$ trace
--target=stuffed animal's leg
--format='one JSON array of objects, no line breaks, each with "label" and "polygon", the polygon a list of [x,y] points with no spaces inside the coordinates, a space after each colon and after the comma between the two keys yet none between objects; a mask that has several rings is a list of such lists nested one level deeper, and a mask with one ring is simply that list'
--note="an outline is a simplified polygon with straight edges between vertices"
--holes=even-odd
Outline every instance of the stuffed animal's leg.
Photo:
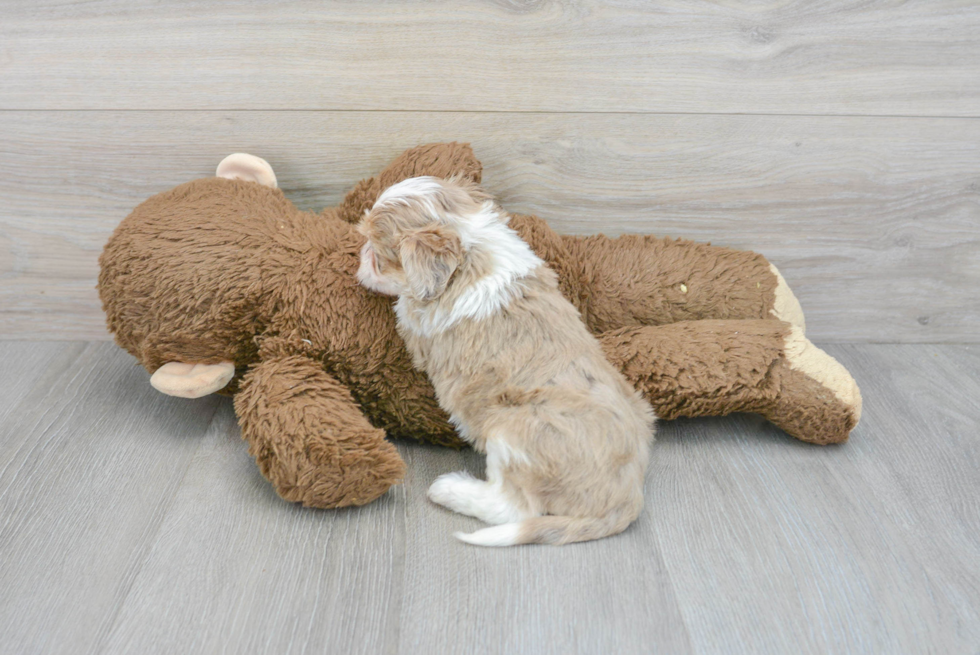
[{"label": "stuffed animal's leg", "polygon": [[599,336],[607,356],[649,400],[660,418],[724,415],[734,412],[752,412],[761,414],[792,436],[811,443],[827,444],[845,441],[861,416],[861,394],[854,380],[842,365],[807,340],[800,328],[776,320],[710,320],[620,329]]},{"label": "stuffed animal's leg", "polygon": [[581,237],[564,235],[561,239],[575,268],[573,275],[579,298],[578,304],[591,328],[597,333],[628,326],[645,325],[663,325],[685,320],[776,318],[805,329],[801,306],[778,270],[760,254],[687,241],[636,235],[625,235],[615,239],[600,235]]},{"label": "stuffed animal's leg", "polygon": [[373,501],[402,479],[405,469],[404,463],[383,432],[370,424],[353,401],[348,390],[323,370],[319,363],[303,355],[276,355],[264,359],[247,373],[235,398],[235,405],[244,438],[263,475],[269,480],[284,499],[313,507],[328,508],[364,504]]}]

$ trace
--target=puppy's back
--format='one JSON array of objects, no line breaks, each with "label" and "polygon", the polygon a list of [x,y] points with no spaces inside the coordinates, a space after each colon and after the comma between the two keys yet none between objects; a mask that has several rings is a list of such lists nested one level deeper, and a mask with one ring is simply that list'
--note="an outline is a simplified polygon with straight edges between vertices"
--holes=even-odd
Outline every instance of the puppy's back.
[{"label": "puppy's back", "polygon": [[[655,417],[649,405],[605,359],[598,341],[590,334],[574,307],[558,292],[553,272],[543,267],[525,281],[526,291],[503,311],[487,319],[461,324],[443,339],[436,337],[428,356],[436,360],[430,374],[449,409],[467,427],[477,446],[487,449],[489,465],[515,493],[524,494],[543,516],[459,537],[478,545],[510,545],[526,543],[567,543],[595,539],[620,532],[636,519],[643,507],[642,493]],[[508,457],[494,456],[497,441],[504,444]]]}]

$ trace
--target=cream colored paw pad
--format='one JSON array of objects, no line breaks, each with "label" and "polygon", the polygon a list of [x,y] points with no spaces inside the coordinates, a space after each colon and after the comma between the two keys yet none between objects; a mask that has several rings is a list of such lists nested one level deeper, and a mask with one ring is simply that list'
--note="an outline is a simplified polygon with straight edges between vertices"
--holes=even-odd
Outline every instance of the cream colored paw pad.
[{"label": "cream colored paw pad", "polygon": [[164,394],[185,398],[198,398],[221,390],[231,381],[235,372],[235,365],[231,362],[223,362],[211,365],[170,362],[160,367],[152,376],[150,382],[153,387]]},{"label": "cream colored paw pad", "polygon": [[805,332],[805,321],[802,308],[798,300],[775,265],[770,264],[770,270],[777,279],[777,284],[774,294],[773,308],[769,311],[774,317],[798,327]]}]

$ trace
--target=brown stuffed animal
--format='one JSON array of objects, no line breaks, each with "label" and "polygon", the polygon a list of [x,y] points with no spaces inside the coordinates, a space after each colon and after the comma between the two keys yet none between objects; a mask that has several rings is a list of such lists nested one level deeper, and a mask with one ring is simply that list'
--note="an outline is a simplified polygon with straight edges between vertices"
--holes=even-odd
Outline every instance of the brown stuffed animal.
[{"label": "brown stuffed animal", "polygon": [[[358,183],[339,206],[316,214],[300,211],[276,187],[275,174],[265,161],[249,155],[231,155],[218,166],[217,177],[192,181],[144,201],[116,228],[100,259],[99,289],[109,328],[118,342],[152,373],[151,384],[164,393],[191,398],[219,391],[233,396],[243,435],[262,472],[283,498],[319,508],[370,503],[403,477],[404,463],[385,436],[410,437],[448,446],[461,446],[425,375],[414,368],[396,329],[391,299],[365,290],[355,279],[363,239],[353,227],[383,189],[407,177],[465,175],[479,183],[482,168],[467,144],[424,145],[404,153],[377,177]],[[802,311],[780,274],[761,255],[684,241],[641,236],[559,236],[538,218],[514,215],[509,223],[559,275],[562,291],[577,307],[615,365],[646,395],[661,419],[756,411],[799,440],[820,444],[843,442],[859,420],[862,402],[855,382],[843,367],[805,338]]]}]

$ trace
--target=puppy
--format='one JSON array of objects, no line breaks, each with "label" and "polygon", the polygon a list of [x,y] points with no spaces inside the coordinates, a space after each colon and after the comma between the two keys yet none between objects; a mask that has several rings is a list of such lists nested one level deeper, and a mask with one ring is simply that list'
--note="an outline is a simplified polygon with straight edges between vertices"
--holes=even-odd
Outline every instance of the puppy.
[{"label": "puppy", "polygon": [[596,339],[589,333],[577,310],[559,293],[556,275],[507,224],[508,217],[481,189],[464,181],[417,177],[387,188],[358,226],[366,240],[357,277],[369,289],[399,297],[395,305],[399,331],[418,365],[432,380],[439,402],[463,438],[487,456],[487,482],[461,472],[442,475],[429,488],[429,497],[438,504],[496,526],[455,536],[465,542],[489,547],[533,543],[562,544],[601,538],[621,532],[639,515],[655,417],[650,406],[606,360]]}]

